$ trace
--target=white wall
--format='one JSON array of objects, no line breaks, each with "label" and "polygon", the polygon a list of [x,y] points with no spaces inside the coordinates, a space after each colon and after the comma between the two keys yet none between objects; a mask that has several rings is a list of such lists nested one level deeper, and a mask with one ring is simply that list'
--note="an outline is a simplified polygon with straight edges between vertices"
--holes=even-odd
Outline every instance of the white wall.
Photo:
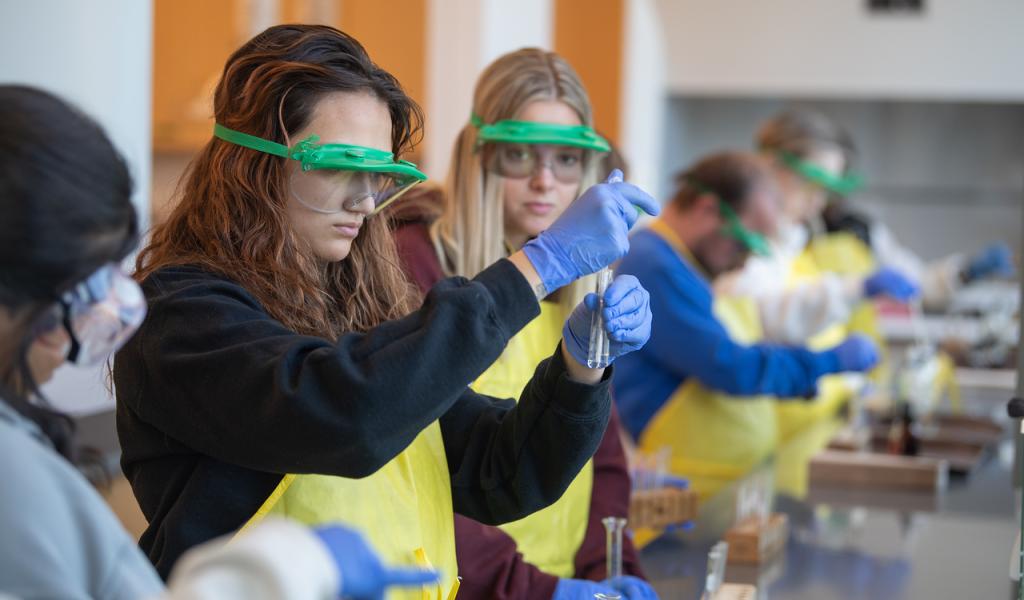
[{"label": "white wall", "polygon": [[[29,2],[4,2],[0,9],[0,82],[31,84],[59,94],[99,121],[130,164],[136,187],[134,199],[144,222],[148,219],[151,149],[152,0],[33,0]],[[45,390],[48,396],[70,412],[93,412],[113,405],[102,384],[101,369],[83,370],[65,367]]]},{"label": "white wall", "polygon": [[505,0],[430,0],[428,4],[427,55],[426,144],[422,166],[430,178],[440,182],[446,177],[452,148],[457,134],[470,118],[473,88],[480,72],[492,61],[504,53],[528,46],[552,48],[553,7],[550,0],[519,0],[513,3]]},{"label": "white wall", "polygon": [[927,0],[924,17],[868,15],[865,0],[657,0],[670,53],[668,80],[672,92],[690,94],[843,97],[899,97],[1005,100],[1024,100],[1024,3],[1019,0]]},{"label": "white wall", "polygon": [[975,251],[988,241],[998,239],[1007,242],[1019,253],[1024,245],[1020,232],[1024,194],[1024,105],[969,102],[899,101],[769,98],[699,97],[674,98],[669,104],[665,133],[665,157],[661,174],[660,199],[668,198],[673,189],[672,176],[705,154],[725,149],[751,149],[758,124],[789,105],[818,109],[844,125],[851,133],[858,148],[855,168],[866,177],[866,189],[854,199],[860,209],[884,220],[904,243],[925,258],[937,258],[960,250]]},{"label": "white wall", "polygon": [[655,190],[658,183],[662,157],[665,102],[665,77],[666,71],[665,46],[661,32],[655,0],[632,0],[626,3],[624,30],[624,47],[620,118],[621,127],[620,144],[622,152],[630,164],[630,180],[645,190]]}]

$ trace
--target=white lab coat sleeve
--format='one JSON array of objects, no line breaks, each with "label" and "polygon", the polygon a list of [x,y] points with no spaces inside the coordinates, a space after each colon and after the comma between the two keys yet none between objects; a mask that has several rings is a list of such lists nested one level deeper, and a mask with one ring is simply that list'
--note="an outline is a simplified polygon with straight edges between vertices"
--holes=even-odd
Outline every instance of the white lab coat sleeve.
[{"label": "white lab coat sleeve", "polygon": [[815,279],[803,282],[791,287],[786,287],[790,266],[784,258],[774,257],[750,257],[743,269],[720,276],[714,283],[715,292],[724,295],[752,297],[758,305],[765,341],[791,345],[804,345],[808,339],[834,325],[846,322],[862,297],[863,279],[859,277],[847,277],[826,273]]},{"label": "white lab coat sleeve", "polygon": [[341,578],[327,547],[306,528],[284,519],[268,518],[235,538],[215,540],[194,549],[184,555],[171,575],[167,591],[159,600],[236,600],[269,600],[273,599],[318,600],[337,599]]},{"label": "white lab coat sleeve", "polygon": [[901,245],[889,228],[879,221],[874,221],[871,226],[870,234],[872,250],[879,264],[896,270],[913,280],[921,287],[922,299],[925,307],[934,310],[941,311],[949,304],[954,293],[963,285],[961,275],[965,262],[965,257],[960,254],[954,254],[939,260],[927,263],[907,248]]}]

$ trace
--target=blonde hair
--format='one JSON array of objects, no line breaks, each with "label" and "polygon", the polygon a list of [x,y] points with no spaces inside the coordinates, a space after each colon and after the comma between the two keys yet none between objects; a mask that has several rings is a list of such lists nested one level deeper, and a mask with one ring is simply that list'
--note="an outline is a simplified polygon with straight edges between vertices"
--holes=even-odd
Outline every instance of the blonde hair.
[{"label": "blonde hair", "polygon": [[[502,177],[486,171],[482,162],[476,127],[472,123],[467,122],[457,137],[448,174],[443,215],[431,225],[431,237],[446,274],[472,277],[499,259],[510,255],[505,239],[502,188]],[[473,100],[473,114],[486,124],[515,118],[529,103],[540,100],[557,100],[572,108],[584,125],[593,126],[592,108],[587,94],[577,74],[567,62],[556,54],[536,48],[525,48],[501,56],[486,68],[477,82]],[[593,281],[580,280],[563,290],[560,297],[568,307],[575,306],[586,292],[593,290]],[[598,160],[589,161],[580,184],[578,194],[598,181]]]}]

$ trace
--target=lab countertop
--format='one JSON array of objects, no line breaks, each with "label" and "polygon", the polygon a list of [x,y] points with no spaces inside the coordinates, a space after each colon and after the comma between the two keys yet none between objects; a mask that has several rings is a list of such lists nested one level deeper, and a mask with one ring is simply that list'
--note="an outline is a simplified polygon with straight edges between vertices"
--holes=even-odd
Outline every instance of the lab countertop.
[{"label": "lab countertop", "polygon": [[[789,516],[790,535],[784,552],[767,564],[757,567],[728,565],[724,581],[757,585],[759,599],[802,600],[862,599],[927,600],[953,598],[1002,599],[1014,597],[1008,575],[1011,550],[1016,535],[1015,496],[1012,487],[1013,441],[1009,436],[967,477],[952,477],[945,492],[938,497],[908,493],[867,493],[842,490],[822,494],[812,486],[807,498],[800,499],[776,493],[773,509]],[[642,565],[662,600],[699,599],[703,590],[708,552],[733,523],[736,493],[744,480],[722,490],[700,507],[698,520],[691,531],[666,534],[644,548],[640,555]],[[772,470],[772,465],[763,465],[747,478]]]}]

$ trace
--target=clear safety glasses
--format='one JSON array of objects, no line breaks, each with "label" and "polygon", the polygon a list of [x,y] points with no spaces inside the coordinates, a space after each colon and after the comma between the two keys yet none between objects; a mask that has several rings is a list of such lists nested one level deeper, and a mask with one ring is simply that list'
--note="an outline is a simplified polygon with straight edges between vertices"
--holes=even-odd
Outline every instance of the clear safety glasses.
[{"label": "clear safety glasses", "polygon": [[532,176],[541,168],[549,168],[556,179],[563,183],[577,183],[581,181],[586,167],[593,158],[593,152],[580,148],[568,146],[530,145],[510,143],[493,143],[484,148],[484,165],[487,170],[507,178],[520,179]]},{"label": "clear safety glasses", "polygon": [[67,360],[80,366],[91,366],[101,363],[118,351],[140,326],[146,314],[146,304],[143,292],[136,282],[122,271],[118,264],[108,264],[62,295],[57,303],[35,325],[34,332],[39,333],[50,331],[59,326],[64,326],[71,339],[71,345]]},{"label": "clear safety glasses", "polygon": [[426,175],[419,171],[413,163],[402,160],[395,161],[392,152],[367,147],[340,143],[318,144],[318,136],[310,136],[290,148],[278,143],[232,130],[216,123],[213,134],[224,141],[261,152],[300,162],[302,167],[294,172],[290,180],[291,194],[304,206],[316,212],[331,214],[354,209],[366,200],[373,203],[372,214],[376,214],[400,197],[413,186],[427,179]]},{"label": "clear safety glasses", "polygon": [[597,154],[610,151],[610,145],[590,127],[583,125],[574,126],[526,121],[503,120],[492,124],[484,124],[480,118],[473,114],[471,122],[478,130],[478,139],[483,156],[483,164],[487,170],[509,178],[526,178],[535,173],[538,168],[549,168],[556,179],[564,183],[576,183],[580,181],[586,168]]}]

